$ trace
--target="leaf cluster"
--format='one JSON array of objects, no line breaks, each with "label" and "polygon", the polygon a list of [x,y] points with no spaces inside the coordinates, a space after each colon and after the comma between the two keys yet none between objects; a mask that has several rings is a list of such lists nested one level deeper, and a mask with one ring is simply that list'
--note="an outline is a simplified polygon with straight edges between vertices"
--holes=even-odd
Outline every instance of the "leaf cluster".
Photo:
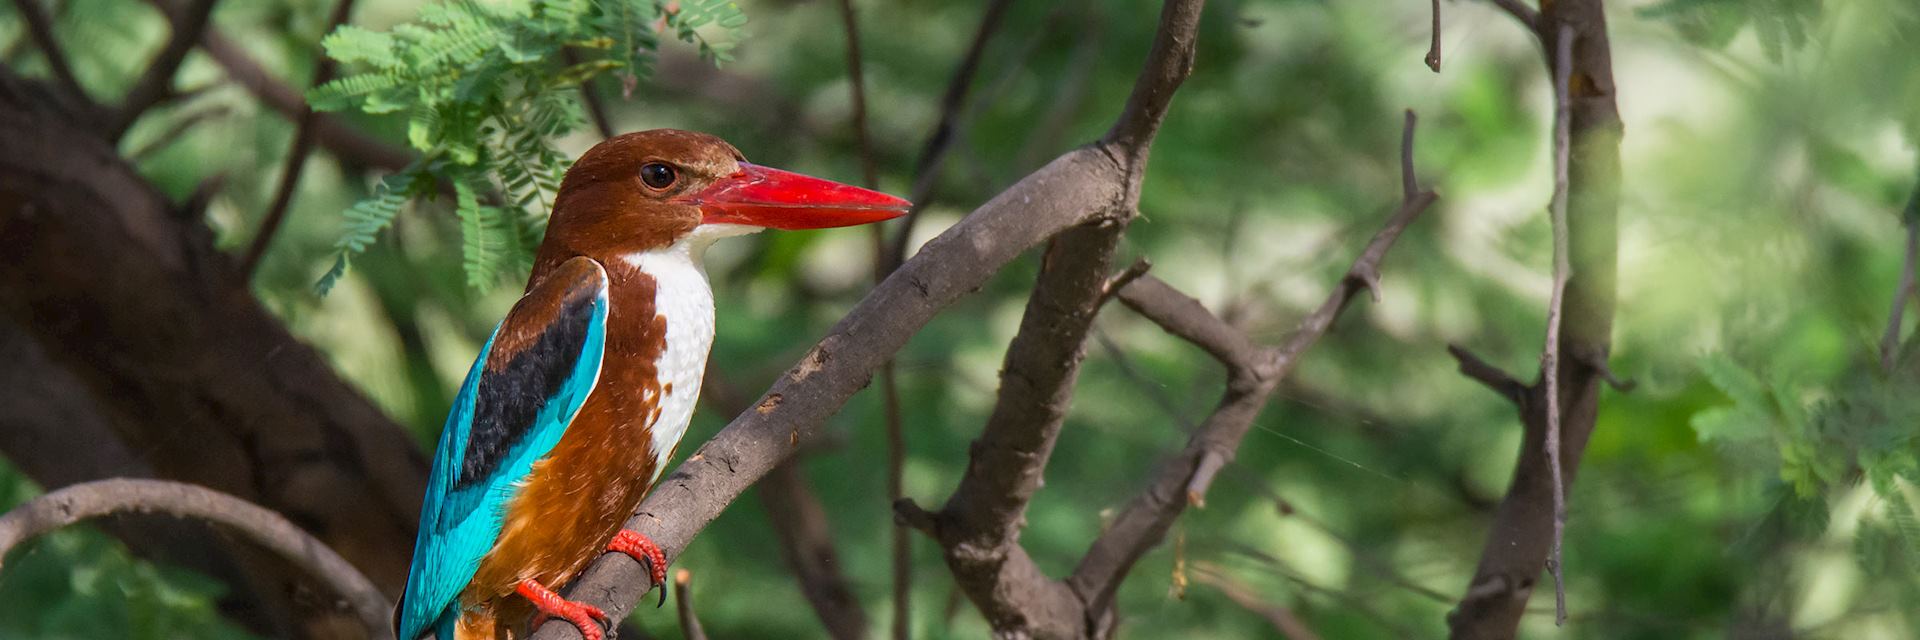
[{"label": "leaf cluster", "polygon": [[[327,55],[354,72],[312,89],[306,97],[315,110],[405,115],[408,144],[424,154],[413,165],[383,180],[374,194],[347,210],[345,234],[335,243],[336,261],[315,287],[323,293],[337,283],[354,256],[364,251],[410,203],[451,190],[460,225],[467,284],[482,290],[529,264],[569,161],[553,143],[583,123],[574,89],[602,74],[617,74],[629,93],[648,72],[662,32],[697,47],[703,57],[717,64],[727,61],[746,17],[731,0],[664,2],[652,0],[529,0],[495,3],[449,0],[424,6],[416,20],[382,32],[344,24],[323,40]],[[728,37],[716,42],[707,35],[716,29]]]},{"label": "leaf cluster", "polygon": [[1910,579],[1920,567],[1920,519],[1915,516],[1920,500],[1920,440],[1913,427],[1920,422],[1920,398],[1911,393],[1916,380],[1911,372],[1896,371],[1887,376],[1862,375],[1809,402],[1802,398],[1812,395],[1782,376],[1765,376],[1724,356],[1710,356],[1701,363],[1704,376],[1733,403],[1697,413],[1691,422],[1700,440],[1728,451],[1770,457],[1792,496],[1782,496],[1782,504],[1811,505],[1821,513],[1809,535],[1828,533],[1825,504],[1829,496],[1841,495],[1863,484],[1873,493],[1876,512],[1860,521],[1852,540],[1855,559],[1866,576],[1892,581],[1908,598],[1920,598],[1920,584]]}]

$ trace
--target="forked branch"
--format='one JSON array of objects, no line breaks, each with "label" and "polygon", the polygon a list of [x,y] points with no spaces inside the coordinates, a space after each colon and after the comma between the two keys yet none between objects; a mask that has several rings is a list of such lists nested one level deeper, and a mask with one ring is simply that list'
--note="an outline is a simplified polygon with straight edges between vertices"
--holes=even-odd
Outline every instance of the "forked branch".
[{"label": "forked branch", "polygon": [[[1186,447],[1157,471],[1147,488],[1132,500],[1093,543],[1067,582],[1087,606],[1090,620],[1096,621],[1095,636],[1107,633],[1100,625],[1111,625],[1113,596],[1135,562],[1164,539],[1172,524],[1188,506],[1201,505],[1215,473],[1229,461],[1282,379],[1290,373],[1302,355],[1326,333],[1336,318],[1357,295],[1377,280],[1379,263],[1404,230],[1438,198],[1432,191],[1417,191],[1407,197],[1351,265],[1325,301],[1301,322],[1300,328],[1281,346],[1261,347],[1178,291],[1148,275],[1121,289],[1120,300],[1165,329],[1202,347],[1230,369],[1228,387],[1218,406],[1191,435]],[[1402,145],[1402,158],[1411,158],[1411,143]],[[1415,119],[1408,117],[1408,141]]]}]

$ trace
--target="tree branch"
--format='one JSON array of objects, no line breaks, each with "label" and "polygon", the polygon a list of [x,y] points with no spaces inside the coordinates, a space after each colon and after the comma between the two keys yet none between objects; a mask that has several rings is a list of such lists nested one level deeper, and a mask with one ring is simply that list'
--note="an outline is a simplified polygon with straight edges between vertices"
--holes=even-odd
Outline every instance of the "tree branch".
[{"label": "tree branch", "polygon": [[[1167,6],[1148,66],[1117,129],[1125,134],[1067,153],[1009,188],[928,244],[877,287],[749,411],[719,433],[650,495],[628,527],[645,533],[672,557],[747,486],[793,453],[795,438],[805,439],[869,379],[933,314],[977,287],[1015,256],[1064,230],[1114,218],[1117,202],[1131,210],[1147,143],[1191,60],[1200,1],[1172,0]],[[648,584],[640,564],[618,553],[598,559],[568,591],[618,617],[630,610]],[[540,629],[537,638],[577,638],[577,630],[562,622],[551,622]]]},{"label": "tree branch", "polygon": [[1918,181],[1901,218],[1906,231],[1905,257],[1899,281],[1892,300],[1888,323],[1880,345],[1881,366],[1884,372],[1892,372],[1898,359],[1904,313],[1910,299],[1920,295],[1920,262],[1920,183]]},{"label": "tree branch", "polygon": [[[867,635],[866,615],[843,573],[824,505],[813,489],[801,466],[803,458],[796,456],[772,469],[754,488],[780,542],[782,555],[799,584],[801,591],[830,635],[837,640],[859,640]],[[710,409],[726,416],[740,416],[750,407],[737,388],[711,367],[706,371],[700,400]]]},{"label": "tree branch", "polygon": [[940,115],[934,128],[922,146],[913,168],[914,183],[910,195],[911,209],[898,226],[888,249],[888,260],[882,267],[889,272],[904,260],[908,243],[921,212],[929,206],[934,196],[933,186],[938,180],[939,172],[958,129],[959,115],[978,73],[978,67],[987,45],[996,33],[1012,0],[992,0],[983,14],[970,45],[950,78],[941,102]]},{"label": "tree branch", "polygon": [[1121,302],[1175,336],[1192,343],[1207,352],[1231,371],[1250,370],[1264,358],[1263,347],[1255,343],[1240,330],[1215,316],[1199,302],[1151,275],[1145,275],[1119,290],[1118,297]]},{"label": "tree branch", "polygon": [[389,622],[390,602],[369,580],[328,547],[276,513],[233,496],[194,485],[154,480],[110,479],[74,485],[48,493],[0,515],[0,559],[21,542],[50,531],[88,519],[124,512],[161,513],[216,522],[273,552],[333,589],[343,600],[342,604],[354,612],[370,638],[392,638]]},{"label": "tree branch", "polygon": [[1267,602],[1249,588],[1230,578],[1210,565],[1201,565],[1193,573],[1195,581],[1214,587],[1237,605],[1264,618],[1287,640],[1321,640],[1319,636],[1288,608]]},{"label": "tree branch", "polygon": [[1530,31],[1538,33],[1541,27],[1541,22],[1540,12],[1524,4],[1523,0],[1489,0],[1494,5],[1514,18]]},{"label": "tree branch", "polygon": [[1442,41],[1441,8],[1439,0],[1431,0],[1431,35],[1430,48],[1424,59],[1427,66],[1435,73],[1440,73],[1442,64]]},{"label": "tree branch", "polygon": [[707,640],[707,635],[694,612],[690,586],[691,572],[684,568],[676,571],[674,578],[674,588],[676,603],[676,608],[683,636],[687,640]]},{"label": "tree branch", "polygon": [[[292,120],[298,120],[307,108],[304,96],[265,68],[216,27],[208,24],[197,43],[233,79],[264,105]],[[413,154],[410,150],[383,142],[357,130],[329,114],[316,114],[314,128],[317,143],[346,163],[392,171],[403,169],[413,160]],[[170,17],[188,11],[181,4],[184,0],[147,0]]]},{"label": "tree branch", "polygon": [[[329,368],[319,354],[295,339],[246,289],[198,216],[184,216],[103,141],[89,123],[80,123],[18,87],[0,72],[0,238],[16,259],[0,262],[0,313],[22,326],[56,361],[88,364],[74,369],[96,400],[140,419],[112,424],[118,437],[161,477],[214,488],[295,517],[380,585],[398,590],[404,579],[428,463],[413,440]],[[39,428],[61,429],[60,421],[48,421]]]},{"label": "tree branch", "polygon": [[[266,250],[282,225],[317,134],[317,113],[309,107],[303,107],[296,121],[296,133],[288,153],[288,157],[272,200],[261,226],[240,264],[240,271],[244,278],[251,279]],[[311,86],[318,87],[332,79],[335,67],[333,58],[320,54],[315,64]],[[325,32],[330,33],[349,19],[355,0],[336,0]]]},{"label": "tree branch", "polygon": [[[593,91],[593,83],[589,81],[581,84],[578,89],[581,100],[585,107],[591,121],[603,140],[614,137],[617,133],[603,102],[597,92]],[[562,56],[567,65],[572,66],[580,64],[579,53],[573,48],[567,47],[562,49]]]},{"label": "tree branch", "polygon": [[1566,620],[1565,588],[1561,572],[1562,546],[1566,516],[1563,470],[1560,453],[1561,439],[1561,418],[1559,388],[1560,337],[1565,290],[1570,268],[1567,255],[1569,251],[1566,224],[1566,199],[1570,145],[1570,94],[1571,58],[1576,35],[1570,25],[1562,24],[1559,29],[1555,60],[1556,109],[1554,143],[1555,186],[1550,209],[1553,244],[1552,288],[1548,311],[1546,337],[1541,361],[1542,391],[1546,401],[1546,419],[1545,454],[1549,464],[1553,498],[1553,543],[1545,566],[1555,580],[1556,606],[1556,625],[1564,625]]},{"label": "tree branch", "polygon": [[[906,447],[897,370],[893,361],[889,360],[881,368],[882,420],[886,443],[886,486],[888,505],[903,498]],[[912,536],[903,528],[896,526],[890,529],[892,595],[891,637],[901,640],[911,637],[912,553]],[[867,188],[878,188],[874,151],[868,135],[864,85],[855,19],[850,0],[841,0],[849,47],[849,67],[854,93],[854,126]],[[874,280],[877,284],[898,265],[898,259],[890,256],[884,225],[875,225],[870,228],[872,242]]]},{"label": "tree branch", "polygon": [[41,51],[60,86],[76,100],[83,102],[88,101],[88,95],[73,73],[71,66],[53,31],[52,22],[42,8],[37,0],[12,0],[16,10],[24,20],[29,35]]},{"label": "tree branch", "polygon": [[[878,189],[878,177],[874,151],[869,134],[863,66],[857,17],[851,0],[838,0],[847,52],[847,68],[852,94],[852,126],[861,163],[864,186]],[[902,498],[905,448],[897,373],[890,359],[880,370],[883,411],[883,427],[887,444],[886,477],[889,505]],[[897,526],[890,529],[892,557],[892,638],[905,640],[911,636],[912,538],[906,530]],[[899,262],[889,254],[884,225],[875,225],[870,228],[873,253],[872,267],[875,284],[879,283]]]},{"label": "tree branch", "polygon": [[[1378,277],[1378,264],[1401,234],[1438,197],[1428,190],[1404,201],[1362,251],[1323,304],[1303,320],[1299,329],[1278,348],[1261,348],[1201,308],[1195,302],[1151,277],[1143,277],[1122,290],[1121,299],[1177,336],[1194,336],[1195,343],[1229,364],[1230,375],[1226,391],[1214,412],[1193,432],[1185,448],[1162,466],[1146,488],[1134,498],[1092,544],[1066,582],[1086,605],[1097,636],[1111,632],[1113,597],[1120,583],[1140,557],[1163,540],[1168,530],[1188,505],[1202,503],[1213,472],[1231,460],[1237,448],[1281,380],[1289,374],[1302,354],[1322,337],[1352,299]],[[1247,364],[1235,367],[1230,363],[1244,359]],[[1403,155],[1410,154],[1410,147],[1403,147]]]},{"label": "tree branch", "polygon": [[140,78],[128,92],[116,114],[107,134],[108,140],[116,140],[146,111],[163,100],[172,90],[173,79],[186,56],[200,40],[208,25],[214,7],[218,0],[185,0],[188,4],[180,11],[163,11],[171,27],[171,36]]},{"label": "tree branch", "polygon": [[131,162],[140,163],[177,141],[194,127],[207,121],[225,117],[231,114],[231,110],[223,105],[215,105],[202,109],[196,110],[178,118],[168,129],[126,154],[126,158]]},{"label": "tree branch", "polygon": [[1462,346],[1450,343],[1447,347],[1448,353],[1457,361],[1460,373],[1482,384],[1518,406],[1523,406],[1530,388],[1505,371],[1478,356]]},{"label": "tree branch", "polygon": [[1106,297],[1107,278],[1122,234],[1135,213],[1139,178],[1153,133],[1173,91],[1190,70],[1200,3],[1167,3],[1163,9],[1161,30],[1136,87],[1156,86],[1152,91],[1135,90],[1135,105],[1114,129],[1133,133],[1109,136],[1107,152],[1130,166],[1127,186],[1100,224],[1071,228],[1050,242],[1018,331],[1006,351],[996,403],[981,433],[970,449],[970,462],[957,487],[934,518],[936,538],[958,585],[981,611],[997,634],[1051,638],[1078,637],[1087,629],[1083,603],[1061,582],[1047,577],[1018,544],[1027,506],[1036,492],[1070,406],[1089,330]]},{"label": "tree branch", "polygon": [[[1556,524],[1564,510],[1564,491],[1574,483],[1581,457],[1595,425],[1605,376],[1601,375],[1610,350],[1616,291],[1621,123],[1618,112],[1603,0],[1559,0],[1546,4],[1538,30],[1548,69],[1558,74],[1561,59],[1567,60],[1566,229],[1568,276],[1565,287],[1556,362],[1540,373],[1543,384],[1527,389],[1518,406],[1525,429],[1511,485],[1496,512],[1473,577],[1448,621],[1453,638],[1513,638],[1535,583],[1553,552]],[[1549,448],[1550,420],[1558,420],[1558,446]],[[1545,381],[1552,379],[1556,390],[1548,398]],[[1556,456],[1562,469],[1557,482],[1553,468]]]}]

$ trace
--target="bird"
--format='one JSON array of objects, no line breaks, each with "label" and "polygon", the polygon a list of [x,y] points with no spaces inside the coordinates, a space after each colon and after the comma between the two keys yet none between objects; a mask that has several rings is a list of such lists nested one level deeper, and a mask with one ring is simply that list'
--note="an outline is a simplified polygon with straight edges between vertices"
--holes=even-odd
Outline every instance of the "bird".
[{"label": "bird", "polygon": [[657,544],[624,526],[672,458],[694,411],[715,330],[714,298],[701,261],[708,246],[723,238],[763,231],[840,227],[878,222],[903,215],[911,204],[885,193],[749,163],[736,147],[710,134],[659,128],[611,137],[586,151],[563,177],[523,295],[494,329],[464,379],[437,442],[406,587],[394,615],[399,639],[416,640],[431,632],[442,640],[519,638],[551,616],[576,625],[587,640],[603,640],[608,616],[589,604],[567,600],[556,592],[604,550],[627,553],[648,566],[654,584],[664,589],[665,559]]}]

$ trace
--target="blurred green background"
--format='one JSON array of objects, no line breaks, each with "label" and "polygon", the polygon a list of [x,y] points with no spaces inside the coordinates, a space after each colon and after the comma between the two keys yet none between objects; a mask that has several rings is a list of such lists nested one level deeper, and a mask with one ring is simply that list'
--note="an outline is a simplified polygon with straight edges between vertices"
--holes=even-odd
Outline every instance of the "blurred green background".
[{"label": "blurred green background", "polygon": [[[1901,216],[1920,172],[1920,5],[1908,0],[1637,0],[1608,6],[1625,139],[1614,371],[1639,383],[1631,393],[1609,392],[1571,500],[1566,552],[1570,624],[1557,630],[1544,581],[1520,635],[1579,638],[1912,638],[1920,634],[1920,346],[1889,374],[1877,356],[1904,256]],[[1426,1],[1215,1],[1207,6],[1196,65],[1155,144],[1138,220],[1122,250],[1262,340],[1279,341],[1322,297],[1397,201],[1400,109],[1419,111],[1419,173],[1443,197],[1384,261],[1382,302],[1359,304],[1305,360],[1201,509],[1188,512],[1171,542],[1144,558],[1121,594],[1124,637],[1268,638],[1273,628],[1223,594],[1221,583],[1291,609],[1325,638],[1438,637],[1477,560],[1493,504],[1505,492],[1521,430],[1509,404],[1455,372],[1444,346],[1461,343],[1514,372],[1535,369],[1549,287],[1550,87],[1532,37],[1486,2],[1444,2],[1444,72],[1428,71]],[[308,287],[330,263],[343,211],[379,177],[316,152],[282,231],[255,281],[255,292],[362,390],[430,445],[461,373],[518,290],[469,291],[461,275],[457,221],[429,210],[410,215],[325,299]],[[1154,30],[1157,2],[1017,1],[985,55],[959,138],[916,239],[925,239],[1062,150],[1100,136],[1123,102]],[[735,61],[714,72],[669,42],[658,75],[624,101],[612,79],[597,85],[621,131],[667,126],[708,131],[733,141],[752,161],[852,181],[860,175],[839,17],[835,3],[745,0],[749,22]],[[1066,574],[1103,522],[1218,399],[1224,375],[1203,353],[1116,306],[1102,315],[1073,409],[1022,540],[1047,571]],[[135,559],[111,537],[82,527],[40,539],[0,572],[0,638],[241,637],[208,604],[223,584]],[[716,247],[708,260],[721,310],[712,366],[739,389],[757,394],[869,287],[870,240],[863,230],[758,235]],[[906,494],[928,504],[951,492],[992,401],[1002,352],[1018,321],[1037,263],[1028,255],[937,319],[898,358],[907,437]],[[194,52],[179,84],[210,89],[146,116],[122,145],[176,199],[214,173],[228,178],[208,213],[225,247],[243,251],[266,208],[294,129]],[[859,1],[872,132],[884,190],[909,192],[913,158],[938,115],[940,96],[979,19],[979,2]],[[824,635],[779,558],[764,512],[749,502],[732,507],[676,563],[693,571],[700,618],[716,638]],[[831,440],[804,463],[831,514],[842,561],[878,635],[889,623],[889,511],[879,394],[867,390],[830,423]],[[104,96],[124,91],[168,33],[161,15],[139,0],[56,0],[48,4],[83,85]],[[331,1],[222,2],[214,20],[282,78],[305,87]],[[934,545],[915,539],[913,630],[923,638],[983,637],[987,626],[956,591]],[[11,4],[0,8],[0,61],[28,75],[47,75]],[[362,3],[352,23],[377,29],[413,19],[417,2]],[[38,492],[16,473],[0,470],[0,507]],[[679,636],[669,612],[644,609],[636,622],[657,637]],[[353,124],[399,142],[405,122],[351,114]],[[687,435],[697,443],[725,423],[706,410]],[[598,140],[587,126],[563,145],[573,156]],[[177,140],[147,147],[189,117],[202,122]]]}]

